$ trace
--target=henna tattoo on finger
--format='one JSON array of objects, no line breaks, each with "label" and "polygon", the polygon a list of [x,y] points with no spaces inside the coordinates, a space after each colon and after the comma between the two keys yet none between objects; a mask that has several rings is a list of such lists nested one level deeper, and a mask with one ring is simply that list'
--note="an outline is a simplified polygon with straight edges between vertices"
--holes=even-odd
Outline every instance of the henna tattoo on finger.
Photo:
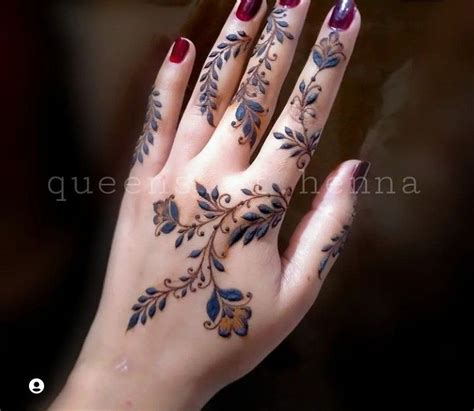
[{"label": "henna tattoo on finger", "polygon": [[150,149],[149,145],[154,145],[154,140],[159,126],[158,122],[162,120],[160,109],[162,108],[162,104],[158,99],[160,95],[159,91],[154,86],[148,100],[148,104],[145,117],[145,122],[141,133],[136,144],[132,160],[132,166],[136,164],[137,161],[143,165],[144,160],[144,156],[149,154]]},{"label": "henna tattoo on finger", "polygon": [[343,226],[341,231],[337,234],[331,237],[331,242],[325,245],[321,250],[325,254],[323,258],[320,263],[318,270],[318,275],[319,279],[322,279],[322,275],[326,268],[329,262],[333,259],[337,258],[342,252],[350,234],[352,222],[355,216],[355,210],[353,210],[351,218],[349,223]]},{"label": "henna tattoo on finger", "polygon": [[199,103],[201,114],[206,116],[207,121],[211,126],[215,127],[214,120],[214,111],[217,110],[217,104],[216,102],[218,90],[219,72],[230,58],[237,58],[242,51],[246,51],[252,39],[243,31],[238,31],[237,33],[233,33],[226,36],[226,40],[217,45],[216,49],[211,52],[208,57],[208,61],[204,66],[204,71],[199,80],[201,84],[200,88]]},{"label": "henna tattoo on finger", "polygon": [[326,253],[326,254],[321,261],[318,271],[318,275],[320,279],[322,279],[322,275],[330,260],[338,257],[342,252],[348,237],[350,233],[350,225],[344,225],[342,231],[331,238],[331,243],[328,244],[321,249],[322,252]]},{"label": "henna tattoo on finger", "polygon": [[261,124],[261,117],[267,113],[269,109],[262,106],[258,101],[258,96],[266,94],[267,89],[270,84],[267,78],[267,72],[272,70],[272,63],[276,61],[279,56],[274,52],[274,48],[277,43],[283,44],[286,39],[293,40],[294,36],[287,29],[289,26],[285,19],[287,17],[286,10],[281,8],[275,8],[269,16],[262,35],[259,40],[252,53],[252,57],[258,58],[258,62],[247,70],[247,77],[240,85],[232,102],[238,104],[235,114],[235,120],[230,124],[235,128],[242,128],[242,134],[238,140],[239,144],[243,145],[248,143],[251,149],[255,143]]},{"label": "henna tattoo on finger", "polygon": [[320,73],[325,70],[333,68],[339,65],[346,57],[343,52],[344,46],[339,40],[339,33],[333,30],[328,36],[320,40],[319,44],[315,45],[312,51],[312,58],[317,68],[309,80],[302,79],[298,87],[299,94],[293,97],[290,103],[297,113],[297,120],[300,126],[298,130],[285,127],[284,133],[280,132],[274,132],[274,138],[283,142],[279,149],[287,150],[291,153],[290,158],[296,157],[296,167],[301,170],[304,169],[314,154],[322,132],[322,129],[310,131],[307,123],[308,119],[316,120],[317,116],[315,105],[320,94],[323,90],[321,85],[317,84],[317,80]]},{"label": "henna tattoo on finger", "polygon": [[233,205],[231,194],[221,194],[217,186],[209,191],[202,185],[196,182],[197,205],[201,213],[196,215],[191,223],[181,221],[179,208],[173,195],[164,200],[154,203],[154,214],[155,236],[176,232],[175,248],[181,247],[184,242],[196,242],[196,238],[201,240],[198,246],[191,251],[187,257],[194,261],[181,276],[176,279],[166,278],[160,286],[147,288],[132,307],[132,311],[127,330],[133,329],[138,323],[145,325],[148,318],[153,318],[157,311],[164,311],[169,295],[178,300],[198,290],[212,289],[206,305],[207,318],[202,325],[209,330],[216,330],[221,337],[230,337],[232,332],[239,336],[247,336],[252,310],[249,304],[252,298],[252,292],[244,293],[236,288],[222,288],[219,284],[219,273],[226,272],[224,261],[231,247],[240,242],[244,246],[264,238],[270,230],[278,226],[284,217],[292,192],[290,188],[283,190],[276,184],[272,184],[272,190],[266,193],[259,184],[250,189],[245,188],[241,190],[245,197]]}]

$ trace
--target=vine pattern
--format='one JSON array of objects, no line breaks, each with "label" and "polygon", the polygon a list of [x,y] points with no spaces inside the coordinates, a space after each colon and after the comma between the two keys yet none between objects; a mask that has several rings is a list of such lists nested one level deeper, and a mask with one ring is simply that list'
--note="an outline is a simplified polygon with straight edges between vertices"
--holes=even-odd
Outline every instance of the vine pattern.
[{"label": "vine pattern", "polygon": [[132,160],[132,166],[136,164],[137,161],[143,164],[144,156],[149,154],[150,147],[148,146],[154,144],[154,139],[159,127],[159,122],[162,119],[160,110],[163,106],[159,100],[160,93],[154,86],[149,97],[143,128],[136,144]]},{"label": "vine pattern", "polygon": [[199,80],[201,84],[200,88],[199,103],[201,114],[206,116],[207,121],[211,126],[215,127],[214,120],[214,111],[217,110],[217,104],[216,102],[218,90],[219,71],[222,69],[224,64],[232,57],[237,58],[241,52],[246,50],[252,39],[243,30],[236,33],[228,34],[225,41],[217,45],[215,50],[210,53],[207,61],[204,66],[204,71]]},{"label": "vine pattern", "polygon": [[[128,325],[128,331],[140,323],[145,326],[148,318],[153,318],[157,311],[164,311],[170,294],[178,300],[191,293],[208,288],[212,289],[206,308],[208,318],[202,325],[209,330],[216,329],[221,337],[230,337],[233,332],[240,337],[248,334],[248,322],[253,312],[249,304],[252,298],[252,292],[245,293],[235,288],[221,288],[218,282],[218,274],[226,271],[223,261],[231,247],[240,242],[244,246],[264,238],[270,230],[278,226],[287,209],[292,189],[282,190],[277,184],[273,184],[271,192],[265,192],[259,184],[250,189],[245,188],[241,190],[245,196],[243,200],[233,205],[229,205],[233,199],[229,193],[221,194],[217,186],[210,191],[200,184],[196,182],[197,203],[201,213],[194,217],[192,222],[188,224],[181,221],[179,208],[173,195],[164,200],[154,203],[154,223],[156,236],[176,233],[175,248],[181,247],[184,242],[190,242],[198,238],[202,239],[199,246],[191,251],[188,257],[195,261],[178,279],[165,279],[160,287],[148,287],[132,307],[132,313]],[[219,250],[216,241],[217,236],[224,236],[224,246]],[[203,229],[208,226],[212,227],[211,231]]]},{"label": "vine pattern", "polygon": [[309,80],[302,79],[298,87],[299,94],[293,97],[290,104],[297,109],[298,116],[297,120],[302,129],[294,130],[286,126],[284,133],[280,132],[274,132],[274,138],[283,141],[279,149],[288,150],[291,152],[290,158],[296,157],[296,164],[298,169],[304,169],[314,153],[321,137],[322,129],[310,133],[307,123],[308,119],[317,119],[315,105],[322,90],[321,85],[317,84],[317,80],[320,73],[325,70],[338,66],[341,61],[345,60],[346,56],[343,52],[344,46],[339,40],[339,33],[336,31],[331,31],[329,36],[321,39],[319,43],[314,46],[312,52],[312,59],[317,68]]},{"label": "vine pattern", "polygon": [[230,124],[235,128],[242,128],[242,135],[238,138],[239,144],[243,145],[249,143],[251,149],[257,140],[258,131],[261,125],[261,117],[269,111],[262,106],[257,100],[259,94],[264,96],[270,83],[267,79],[267,72],[272,70],[272,63],[276,61],[279,56],[272,50],[277,43],[283,44],[286,39],[293,40],[294,36],[287,29],[289,26],[285,19],[287,15],[285,10],[281,8],[274,8],[268,18],[263,33],[260,38],[252,53],[252,57],[258,58],[257,63],[247,70],[247,77],[240,85],[232,102],[238,104],[235,114],[235,120]]},{"label": "vine pattern", "polygon": [[331,242],[322,248],[321,251],[325,253],[325,255],[321,261],[319,266],[318,273],[319,278],[322,279],[322,275],[329,262],[333,259],[337,258],[342,252],[347,241],[348,237],[350,233],[350,224],[348,224],[343,226],[342,230],[331,238]]}]

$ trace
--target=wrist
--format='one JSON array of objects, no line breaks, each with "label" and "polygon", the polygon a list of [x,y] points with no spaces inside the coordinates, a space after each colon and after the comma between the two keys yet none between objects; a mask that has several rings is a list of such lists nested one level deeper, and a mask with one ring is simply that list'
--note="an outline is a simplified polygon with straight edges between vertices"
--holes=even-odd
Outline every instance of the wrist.
[{"label": "wrist", "polygon": [[[52,405],[51,410],[90,409],[103,409],[126,410],[132,409],[170,411],[191,410],[200,410],[214,393],[210,388],[206,390],[205,385],[177,373],[158,373],[128,366],[125,362],[123,364],[111,369],[105,369],[101,367],[93,367],[86,365],[76,365],[61,393]],[[186,367],[181,367],[184,372]]]}]

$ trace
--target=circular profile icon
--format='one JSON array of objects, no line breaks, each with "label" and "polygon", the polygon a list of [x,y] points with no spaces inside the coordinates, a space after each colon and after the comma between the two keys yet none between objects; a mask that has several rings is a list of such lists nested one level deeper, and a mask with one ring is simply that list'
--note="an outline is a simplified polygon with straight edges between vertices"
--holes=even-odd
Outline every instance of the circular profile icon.
[{"label": "circular profile icon", "polygon": [[45,386],[44,382],[41,379],[37,378],[33,378],[29,383],[29,390],[34,394],[39,394],[44,391]]}]

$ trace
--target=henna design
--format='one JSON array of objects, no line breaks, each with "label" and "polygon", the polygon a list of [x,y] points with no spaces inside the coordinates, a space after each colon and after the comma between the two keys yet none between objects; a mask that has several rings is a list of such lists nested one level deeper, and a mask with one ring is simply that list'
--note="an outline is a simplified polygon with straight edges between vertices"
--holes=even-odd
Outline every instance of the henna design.
[{"label": "henna design", "polygon": [[331,258],[337,258],[342,252],[346,242],[350,233],[350,224],[342,226],[344,227],[339,234],[335,235],[330,239],[332,243],[325,246],[320,250],[326,254],[320,263],[318,271],[318,275],[321,280],[322,278],[322,274]]},{"label": "henna design", "polygon": [[266,78],[266,72],[272,70],[272,63],[277,60],[278,55],[272,51],[277,41],[282,44],[286,38],[290,40],[294,40],[294,36],[288,31],[284,30],[290,25],[284,20],[287,15],[285,10],[280,8],[275,8],[269,16],[264,31],[259,40],[252,53],[252,57],[258,57],[258,63],[254,65],[247,70],[247,78],[240,84],[239,88],[234,97],[233,102],[239,103],[235,115],[235,119],[231,124],[234,128],[238,128],[242,127],[242,135],[238,138],[239,144],[244,144],[249,143],[251,149],[255,143],[258,131],[261,125],[261,116],[269,112],[257,100],[258,94],[265,95],[266,90],[270,83]]},{"label": "henna design", "polygon": [[214,127],[214,112],[217,108],[216,100],[217,96],[219,75],[218,71],[222,69],[223,65],[232,57],[237,58],[241,51],[245,51],[252,40],[244,31],[239,31],[235,34],[230,34],[226,36],[227,42],[223,42],[217,45],[217,50],[212,51],[208,56],[209,60],[204,66],[205,71],[201,76],[199,81],[201,82],[199,100],[200,108],[202,115],[206,114],[207,120],[210,125]]},{"label": "henna design", "polygon": [[285,133],[275,132],[274,137],[279,140],[284,140],[279,149],[290,150],[291,154],[290,157],[297,157],[296,164],[298,169],[303,170],[311,158],[314,154],[322,132],[322,128],[314,132],[310,132],[306,122],[308,118],[317,119],[315,105],[319,96],[322,91],[322,87],[316,83],[318,75],[323,71],[327,69],[336,67],[340,62],[346,58],[343,52],[344,45],[339,41],[339,33],[333,30],[328,36],[320,40],[319,44],[315,45],[312,52],[312,57],[317,69],[308,82],[303,79],[299,85],[299,95],[294,96],[290,104],[295,107],[298,113],[298,121],[301,127],[300,131],[285,127]]},{"label": "henna design", "polygon": [[144,160],[144,155],[149,155],[149,144],[154,145],[154,137],[158,129],[158,122],[162,119],[160,111],[162,105],[158,99],[160,95],[159,91],[154,86],[149,97],[147,109],[145,117],[145,122],[141,133],[136,144],[132,160],[132,166],[136,163],[137,159],[142,165]]},{"label": "henna design", "polygon": [[[245,336],[248,332],[248,321],[253,313],[249,305],[253,295],[248,291],[245,295],[239,290],[234,288],[226,289],[220,287],[217,280],[217,274],[226,271],[223,261],[227,255],[229,248],[240,242],[245,246],[256,240],[264,238],[270,229],[278,226],[286,212],[292,191],[289,187],[283,192],[277,184],[273,184],[271,193],[263,192],[261,185],[255,185],[252,190],[246,188],[241,190],[246,197],[235,205],[229,206],[232,199],[230,194],[221,194],[217,186],[209,192],[203,185],[196,183],[196,190],[199,197],[197,203],[203,213],[196,215],[190,224],[182,223],[178,206],[173,195],[164,200],[154,203],[154,213],[155,235],[178,233],[174,246],[178,248],[186,241],[191,241],[196,237],[205,239],[198,248],[192,250],[188,257],[198,262],[188,268],[185,273],[175,280],[169,278],[165,279],[161,287],[148,287],[132,307],[133,313],[129,319],[128,330],[135,327],[140,321],[144,326],[149,318],[153,318],[157,310],[163,311],[170,295],[177,299],[184,298],[189,292],[193,293],[200,289],[213,288],[206,309],[209,319],[202,323],[207,330],[217,329],[220,337],[230,337],[233,331],[236,335]],[[218,236],[225,236],[223,249],[218,249],[215,241]],[[206,235],[205,226],[211,226],[212,230]]]}]

